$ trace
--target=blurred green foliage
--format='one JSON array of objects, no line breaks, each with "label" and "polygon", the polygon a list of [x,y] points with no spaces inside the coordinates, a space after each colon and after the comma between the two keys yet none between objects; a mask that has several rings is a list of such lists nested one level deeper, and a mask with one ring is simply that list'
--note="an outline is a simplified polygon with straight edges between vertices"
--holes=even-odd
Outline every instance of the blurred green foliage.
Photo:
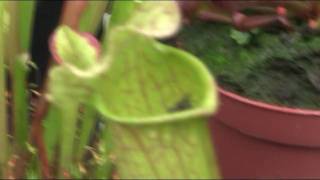
[{"label": "blurred green foliage", "polygon": [[225,88],[245,96],[271,103],[288,106],[310,108],[320,108],[320,103],[319,90],[313,82],[319,79],[310,79],[318,76],[309,74],[319,73],[311,67],[320,67],[320,36],[315,32],[305,32],[302,28],[297,31],[289,32],[280,31],[274,27],[256,30],[252,32],[246,32],[250,37],[250,43],[239,43],[239,41],[244,42],[246,41],[242,34],[232,33],[232,27],[224,24],[195,21],[191,25],[186,25],[177,37],[177,44],[186,50],[191,52],[202,59],[203,61],[216,76],[220,85]]}]

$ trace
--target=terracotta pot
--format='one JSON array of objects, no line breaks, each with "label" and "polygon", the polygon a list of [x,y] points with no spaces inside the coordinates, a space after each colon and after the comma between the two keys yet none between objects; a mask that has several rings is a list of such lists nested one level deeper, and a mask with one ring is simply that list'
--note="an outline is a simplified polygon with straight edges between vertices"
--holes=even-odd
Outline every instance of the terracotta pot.
[{"label": "terracotta pot", "polygon": [[320,111],[288,108],[268,104],[248,99],[219,88],[220,96],[220,109],[210,123],[214,142],[222,175],[225,178],[320,178]]}]

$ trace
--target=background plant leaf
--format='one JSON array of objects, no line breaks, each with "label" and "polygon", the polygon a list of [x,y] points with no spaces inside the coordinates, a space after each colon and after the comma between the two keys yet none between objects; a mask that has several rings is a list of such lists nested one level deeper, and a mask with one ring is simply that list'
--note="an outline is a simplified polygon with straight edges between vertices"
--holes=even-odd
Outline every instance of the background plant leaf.
[{"label": "background plant leaf", "polygon": [[181,17],[178,4],[174,1],[145,1],[141,2],[137,2],[136,5],[135,10],[128,20],[127,24],[131,28],[143,34],[154,37],[159,38],[165,38],[170,36],[177,32],[180,26],[181,22]]},{"label": "background plant leaf", "polygon": [[[172,35],[177,32],[181,24],[181,14],[177,2],[173,1],[147,1],[134,0],[130,1],[115,1],[113,2],[111,18],[109,27],[111,29],[117,26],[127,26],[134,30],[135,30],[146,35],[158,38],[166,38]],[[104,35],[103,49],[106,50],[107,48],[107,40],[110,35]]]}]

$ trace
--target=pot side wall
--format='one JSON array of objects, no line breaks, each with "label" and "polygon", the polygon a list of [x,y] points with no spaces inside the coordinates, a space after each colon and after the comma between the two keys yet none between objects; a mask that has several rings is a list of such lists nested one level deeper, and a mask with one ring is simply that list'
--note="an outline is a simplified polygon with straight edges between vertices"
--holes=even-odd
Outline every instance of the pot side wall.
[{"label": "pot side wall", "polygon": [[319,111],[315,111],[286,108],[271,105],[250,100],[226,91],[220,89],[220,107],[218,113],[211,119],[210,123],[211,133],[223,178],[320,178],[320,115]]}]

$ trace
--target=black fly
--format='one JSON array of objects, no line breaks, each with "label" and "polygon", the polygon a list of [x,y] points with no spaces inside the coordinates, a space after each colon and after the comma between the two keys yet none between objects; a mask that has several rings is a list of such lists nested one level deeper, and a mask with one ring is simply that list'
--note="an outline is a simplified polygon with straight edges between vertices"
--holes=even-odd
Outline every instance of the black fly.
[{"label": "black fly", "polygon": [[182,96],[180,100],[173,106],[169,108],[168,107],[168,112],[174,112],[188,109],[192,107],[190,100],[190,96],[189,95],[185,95],[183,96]]}]

